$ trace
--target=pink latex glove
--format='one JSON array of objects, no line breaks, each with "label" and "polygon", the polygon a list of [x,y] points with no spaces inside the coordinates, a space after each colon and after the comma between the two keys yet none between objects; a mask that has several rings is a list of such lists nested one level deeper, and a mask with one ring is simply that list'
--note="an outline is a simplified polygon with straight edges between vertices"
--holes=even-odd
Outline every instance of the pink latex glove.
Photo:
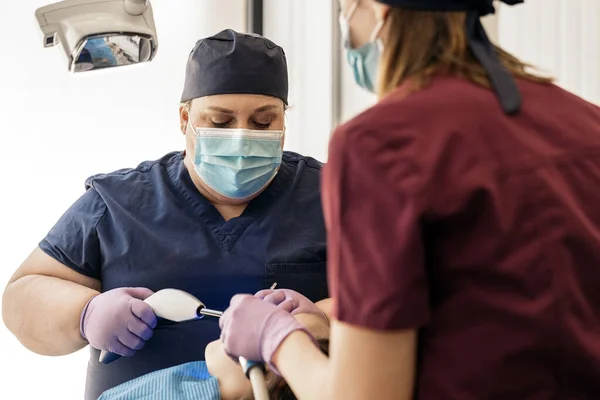
[{"label": "pink latex glove", "polygon": [[279,346],[288,335],[295,331],[304,331],[314,340],[305,327],[295,320],[288,311],[283,310],[272,304],[250,295],[236,295],[231,299],[230,306],[220,318],[219,323],[221,330],[221,339],[225,352],[234,358],[243,357],[251,361],[268,363],[273,372],[280,375],[272,361],[273,355]]},{"label": "pink latex glove", "polygon": [[254,296],[277,306],[293,315],[307,313],[316,314],[328,319],[324,312],[320,309],[309,299],[303,295],[291,289],[267,289],[257,292]]},{"label": "pink latex glove", "polygon": [[103,293],[92,298],[83,309],[80,320],[80,331],[83,338],[87,339],[90,345],[97,349],[111,352],[124,356],[131,356],[143,347],[146,341],[150,339],[157,324],[157,318],[151,307],[142,301],[154,293],[148,288],[116,288]]}]

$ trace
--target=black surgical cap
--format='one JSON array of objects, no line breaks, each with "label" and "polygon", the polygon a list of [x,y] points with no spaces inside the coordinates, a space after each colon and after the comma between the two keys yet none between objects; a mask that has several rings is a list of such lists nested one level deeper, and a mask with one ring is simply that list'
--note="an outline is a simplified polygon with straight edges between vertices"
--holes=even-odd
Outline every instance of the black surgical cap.
[{"label": "black surgical cap", "polygon": [[[484,67],[504,112],[508,114],[513,114],[519,111],[521,104],[521,97],[514,79],[510,73],[500,62],[489,39],[486,34],[479,17],[496,12],[492,0],[376,0],[381,3],[402,8],[423,11],[463,11],[468,12],[467,25],[467,35],[470,48],[476,58]],[[521,3],[525,0],[500,0],[510,6]]]},{"label": "black surgical cap", "polygon": [[287,106],[288,102],[288,75],[286,58],[283,49],[271,41],[259,35],[242,33],[228,29],[220,32],[213,36],[199,40],[192,50],[188,60],[184,86],[181,102],[185,102],[200,97],[219,94],[251,94],[271,96],[281,99]]}]

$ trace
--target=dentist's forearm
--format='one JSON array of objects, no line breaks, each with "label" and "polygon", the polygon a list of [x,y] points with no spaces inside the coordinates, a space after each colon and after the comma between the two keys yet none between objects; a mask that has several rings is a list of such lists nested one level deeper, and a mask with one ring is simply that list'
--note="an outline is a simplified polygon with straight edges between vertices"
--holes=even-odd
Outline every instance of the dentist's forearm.
[{"label": "dentist's forearm", "polygon": [[7,327],[25,347],[34,352],[42,355],[55,356],[70,354],[86,346],[87,342],[81,337],[79,326],[80,315],[88,300],[99,293],[94,290],[76,283],[53,277],[38,275],[28,275],[18,279],[8,285],[3,295],[2,314],[4,322]]}]

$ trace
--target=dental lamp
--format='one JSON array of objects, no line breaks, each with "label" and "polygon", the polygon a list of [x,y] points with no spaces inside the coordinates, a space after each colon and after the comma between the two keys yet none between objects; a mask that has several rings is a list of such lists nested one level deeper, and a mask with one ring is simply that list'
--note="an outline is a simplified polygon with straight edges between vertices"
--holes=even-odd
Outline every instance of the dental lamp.
[{"label": "dental lamp", "polygon": [[75,73],[142,63],[151,61],[156,56],[158,41],[152,7],[149,0],[66,0],[38,8],[35,13],[38,23],[44,35],[43,47],[62,46],[68,59],[68,71]]}]

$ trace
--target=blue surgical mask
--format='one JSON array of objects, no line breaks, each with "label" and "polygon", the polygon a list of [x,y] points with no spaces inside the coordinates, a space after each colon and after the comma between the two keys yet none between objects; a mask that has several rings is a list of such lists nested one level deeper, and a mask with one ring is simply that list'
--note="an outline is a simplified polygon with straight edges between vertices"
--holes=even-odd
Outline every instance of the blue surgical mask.
[{"label": "blue surgical mask", "polygon": [[282,145],[283,131],[256,131],[243,129],[197,128],[195,132],[196,139],[194,165],[195,170],[204,183],[213,190],[223,196],[232,199],[244,199],[255,195],[264,189],[276,175],[281,163],[283,151]]},{"label": "blue surgical mask", "polygon": [[358,2],[354,2],[346,16],[340,15],[340,25],[342,37],[347,54],[347,60],[353,71],[355,82],[361,87],[373,93],[375,92],[379,62],[383,48],[381,40],[377,39],[384,24],[383,20],[378,22],[374,30],[370,41],[359,48],[353,48],[350,39],[350,29],[349,22],[356,10]]}]

